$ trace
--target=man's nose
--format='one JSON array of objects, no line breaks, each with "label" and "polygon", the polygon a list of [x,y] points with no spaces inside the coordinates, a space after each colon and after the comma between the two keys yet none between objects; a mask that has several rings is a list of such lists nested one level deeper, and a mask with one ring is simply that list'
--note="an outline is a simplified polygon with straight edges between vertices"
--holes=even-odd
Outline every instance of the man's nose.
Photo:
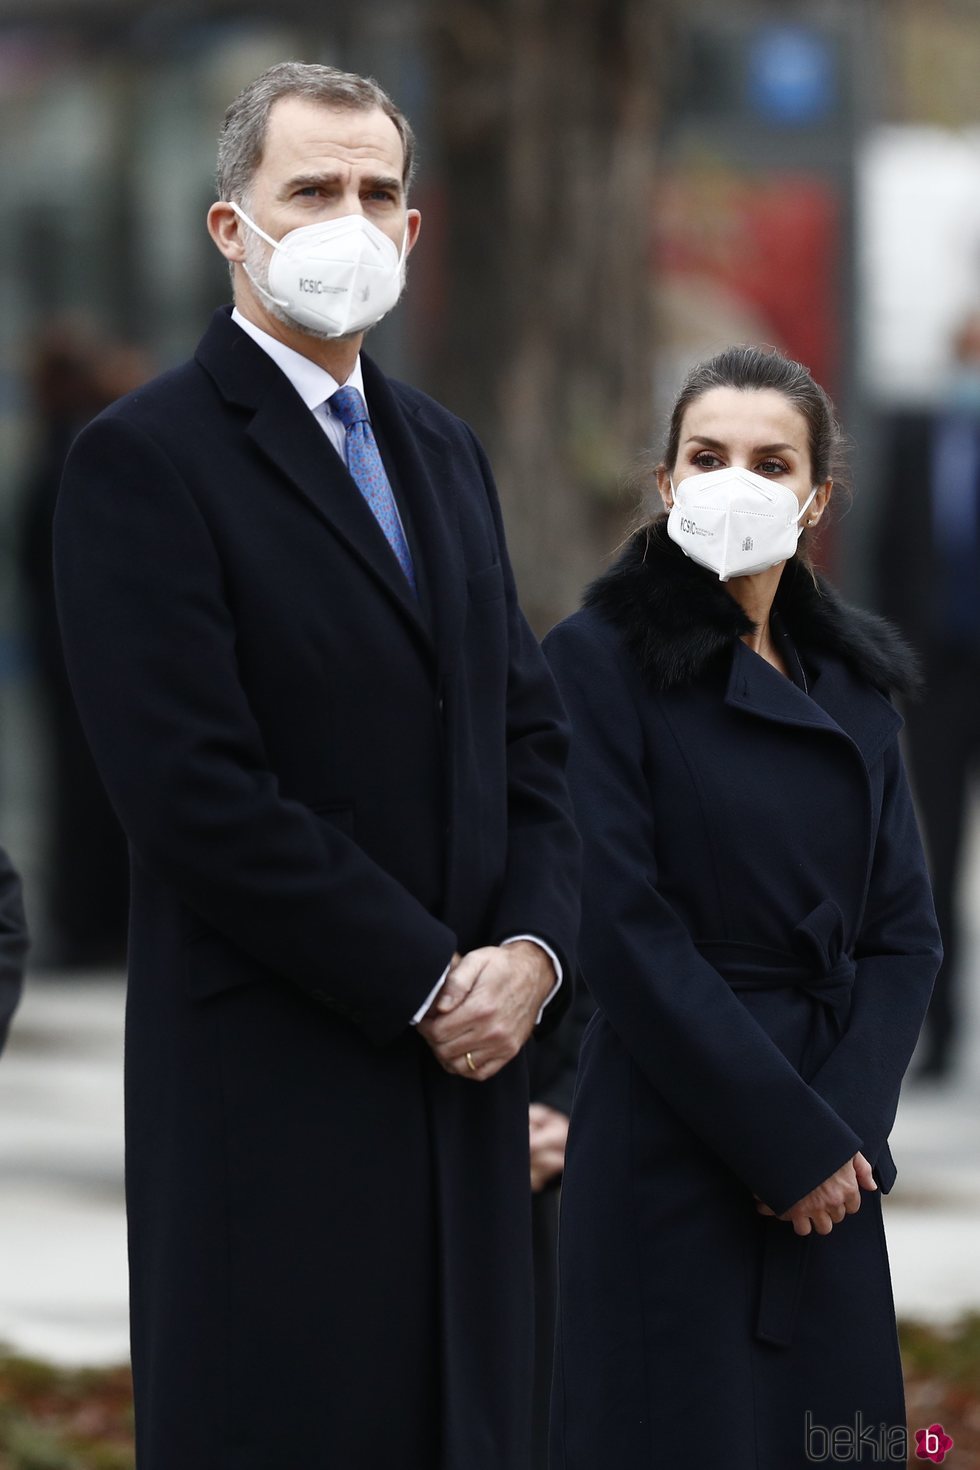
[{"label": "man's nose", "polygon": [[352,181],[344,188],[341,201],[343,214],[364,214],[364,209],[359,188],[356,182]]}]

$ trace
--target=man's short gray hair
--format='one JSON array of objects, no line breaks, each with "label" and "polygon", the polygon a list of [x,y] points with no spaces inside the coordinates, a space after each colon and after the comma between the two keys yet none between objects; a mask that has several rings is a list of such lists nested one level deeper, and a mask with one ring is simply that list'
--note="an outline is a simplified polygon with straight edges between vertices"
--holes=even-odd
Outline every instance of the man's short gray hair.
[{"label": "man's short gray hair", "polygon": [[220,200],[241,203],[247,196],[254,174],[262,159],[270,111],[275,103],[283,97],[296,96],[339,110],[368,111],[379,109],[393,122],[403,144],[403,184],[407,195],[415,164],[415,138],[408,121],[374,79],[344,72],[326,65],[287,61],[269,68],[244,88],[227,109],[219,139],[217,165],[217,195]]}]

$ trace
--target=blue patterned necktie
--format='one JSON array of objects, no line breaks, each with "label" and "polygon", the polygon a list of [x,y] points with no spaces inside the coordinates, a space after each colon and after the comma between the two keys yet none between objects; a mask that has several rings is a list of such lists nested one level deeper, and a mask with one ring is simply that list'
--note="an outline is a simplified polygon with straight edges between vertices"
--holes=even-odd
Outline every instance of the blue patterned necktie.
[{"label": "blue patterned necktie", "polygon": [[345,386],[336,391],[327,402],[340,419],[346,429],[346,458],[349,471],[382,530],[416,596],[417,588],[411,556],[398,515],[393,494],[370,423],[362,396],[355,387]]}]

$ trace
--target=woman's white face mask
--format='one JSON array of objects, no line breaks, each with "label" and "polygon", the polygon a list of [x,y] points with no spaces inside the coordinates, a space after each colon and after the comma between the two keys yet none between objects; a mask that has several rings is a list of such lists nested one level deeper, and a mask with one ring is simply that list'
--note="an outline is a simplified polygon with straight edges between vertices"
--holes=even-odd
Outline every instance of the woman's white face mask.
[{"label": "woman's white face mask", "polygon": [[400,251],[387,235],[362,215],[354,214],[295,228],[276,241],[259,228],[236,203],[231,206],[253,233],[272,246],[271,259],[261,265],[247,248],[244,267],[253,285],[279,317],[319,337],[338,338],[360,333],[379,321],[397,303],[404,286],[408,235],[407,222]]},{"label": "woman's white face mask", "polygon": [[794,554],[802,531],[801,520],[818,490],[814,487],[802,508],[790,487],[739,467],[730,466],[688,476],[675,487],[671,479],[673,502],[667,525],[668,535],[691,559],[715,572],[720,580],[761,572],[789,559]]}]

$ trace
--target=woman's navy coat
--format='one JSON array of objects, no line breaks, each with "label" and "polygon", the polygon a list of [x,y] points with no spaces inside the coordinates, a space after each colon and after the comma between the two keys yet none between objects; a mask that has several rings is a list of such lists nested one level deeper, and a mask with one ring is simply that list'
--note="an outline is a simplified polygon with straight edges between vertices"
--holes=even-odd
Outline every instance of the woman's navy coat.
[{"label": "woman's navy coat", "polygon": [[796,1237],[790,1224],[757,1214],[753,1194],[782,1213],[861,1149],[886,1193],[896,1177],[887,1138],[940,956],[934,912],[897,739],[901,720],[884,692],[910,679],[909,655],[887,623],[844,605],[793,561],[783,574],[773,619],[798,682],[783,676],[740,640],[752,625],[726,589],[673,546],[662,522],[634,537],[616,566],[590,589],[585,608],[551,631],[545,645],[573,723],[571,784],[586,853],[580,963],[600,1009],[585,1036],[565,1171],[560,1244],[560,1322],[553,1425],[553,1465],[564,1470],[640,1470],[678,1454],[718,1470],[778,1470],[806,1463],[806,1433],[841,1426],[905,1426],[903,1391],[879,1194],[863,1194],[861,1209],[826,1236]]}]

